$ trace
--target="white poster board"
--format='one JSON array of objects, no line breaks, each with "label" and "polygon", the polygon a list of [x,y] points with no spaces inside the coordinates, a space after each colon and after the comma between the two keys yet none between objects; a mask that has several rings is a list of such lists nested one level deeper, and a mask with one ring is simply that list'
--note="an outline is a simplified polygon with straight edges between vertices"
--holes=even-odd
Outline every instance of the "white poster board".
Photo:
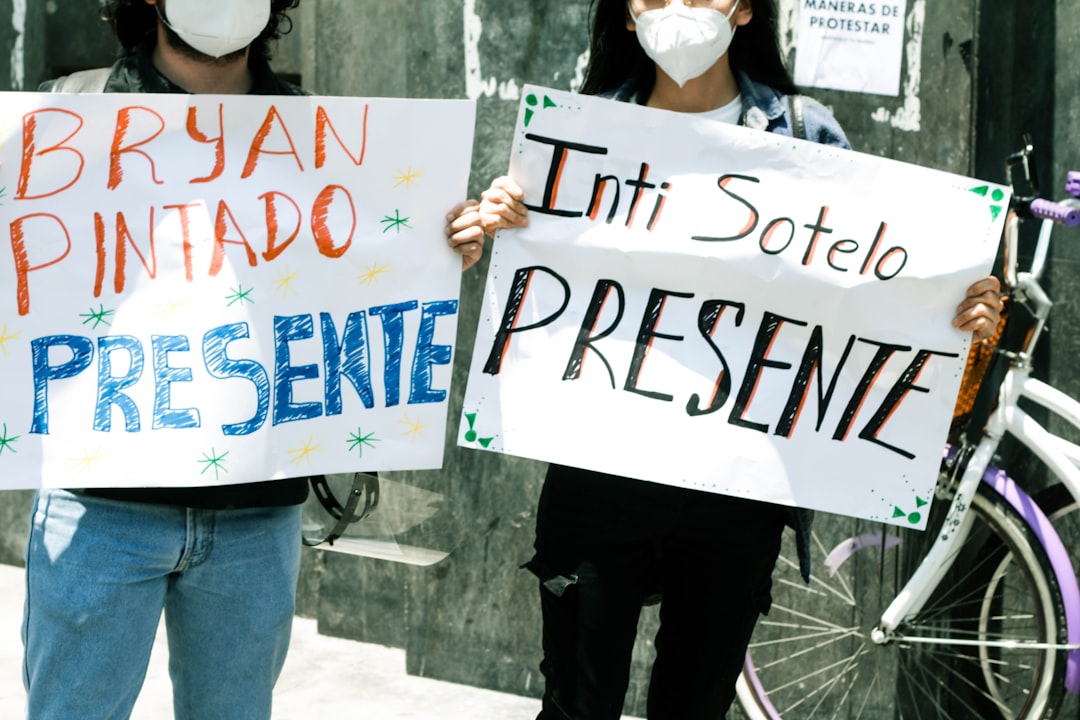
[{"label": "white poster board", "polygon": [[899,95],[904,43],[906,0],[799,0],[798,28],[794,78],[796,85],[892,96]]},{"label": "white poster board", "polygon": [[923,526],[970,341],[950,324],[969,284],[989,274],[1009,198],[1005,188],[889,160],[681,114],[528,86],[516,127],[509,174],[526,190],[531,225],[496,237],[458,437],[460,445],[680,486],[819,509],[918,527]]},{"label": "white poster board", "polygon": [[450,372],[455,340],[461,261],[445,244],[445,215],[466,194],[474,119],[473,102],[307,97],[4,93],[0,95],[0,371],[0,488],[217,485],[332,472],[440,467],[442,461]]}]

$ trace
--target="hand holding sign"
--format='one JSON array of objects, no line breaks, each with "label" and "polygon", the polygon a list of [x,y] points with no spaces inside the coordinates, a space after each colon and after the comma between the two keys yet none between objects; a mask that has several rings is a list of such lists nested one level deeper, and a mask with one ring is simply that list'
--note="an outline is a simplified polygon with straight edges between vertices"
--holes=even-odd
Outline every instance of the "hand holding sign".
[{"label": "hand holding sign", "polygon": [[[970,337],[949,327],[984,333],[997,315],[996,280],[984,278],[996,248],[1006,191],[974,194],[975,181],[859,154],[631,105],[538,89],[553,107],[520,122],[510,175],[483,194],[480,211],[486,230],[517,228],[494,243],[486,317],[482,320],[465,402],[460,444],[632,477],[894,522],[894,508],[929,499]],[[957,239],[951,248],[933,242],[938,236]],[[641,147],[655,148],[649,158],[639,157]],[[868,200],[863,188],[879,188]]]},{"label": "hand holding sign", "polygon": [[[8,231],[10,254],[0,265],[0,422],[11,438],[0,449],[2,487],[226,484],[331,472],[439,467],[441,460],[461,268],[478,260],[483,245],[473,202],[444,215],[465,194],[474,112],[472,102],[371,99],[185,95],[62,95],[11,92],[3,97],[0,132],[0,226]],[[437,117],[443,133],[421,132]],[[157,469],[151,478],[143,470],[150,458]]]}]

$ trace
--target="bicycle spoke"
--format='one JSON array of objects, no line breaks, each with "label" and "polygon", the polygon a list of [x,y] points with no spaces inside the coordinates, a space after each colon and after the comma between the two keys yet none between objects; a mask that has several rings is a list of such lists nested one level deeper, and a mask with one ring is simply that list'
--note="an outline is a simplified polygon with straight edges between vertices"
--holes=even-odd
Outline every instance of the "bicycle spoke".
[{"label": "bicycle spoke", "polygon": [[[869,686],[868,691],[864,694],[862,702],[858,708],[855,718],[860,719],[863,717],[866,710],[867,705],[872,697],[874,697],[879,685],[880,678],[879,674],[875,672],[873,679]],[[834,714],[834,718],[838,716],[839,708]]]},{"label": "bicycle spoke", "polygon": [[792,607],[781,605],[774,605],[772,611],[777,611],[788,614],[794,617],[806,620],[812,622],[814,627],[823,627],[846,632],[850,629],[850,627],[828,621],[818,616],[813,616],[806,612],[796,610]]},{"label": "bicycle spoke", "polygon": [[[923,693],[917,697],[915,693],[917,688],[922,687],[927,687],[926,683],[930,682],[929,678],[920,677],[921,683],[909,683],[904,686],[907,693],[910,699],[910,706],[914,709],[916,716],[916,720],[921,720],[923,708],[928,704],[932,706],[937,710],[936,714],[939,718],[945,715],[945,709],[936,697]],[[924,669],[919,669],[920,676],[925,676],[928,672]]]},{"label": "bicycle spoke", "polygon": [[[792,580],[785,578],[781,578],[778,583],[794,589],[796,593],[800,592],[809,595],[820,595],[828,594],[836,597],[846,604],[853,607],[857,603],[854,594],[841,577],[839,580],[840,588],[834,587],[816,575],[812,575],[809,586],[800,580]],[[786,558],[779,558],[780,561],[797,570],[799,567]]]},{"label": "bicycle spoke", "polygon": [[[822,675],[827,675],[826,679],[814,690],[798,696],[794,702],[786,707],[786,713],[791,717],[799,717],[795,710],[820,695],[827,696],[833,688],[839,685],[851,675],[858,676],[858,659],[870,651],[863,646],[850,657],[794,679],[787,684],[775,689],[780,692],[790,687],[801,686],[812,680],[816,680]],[[854,685],[852,680],[847,687]],[[813,714],[805,717],[813,718]],[[820,700],[817,707],[821,705]]]},{"label": "bicycle spoke", "polygon": [[[774,662],[762,664],[758,669],[768,669],[780,663],[809,654],[814,654],[830,646],[859,634],[852,629],[852,632],[838,635],[830,633],[824,636],[828,638],[827,641],[814,644],[792,653],[784,654]],[[776,641],[773,644],[790,642],[797,639],[793,639]],[[751,651],[756,647],[764,647],[765,643],[757,646],[751,646]],[[813,636],[803,636],[806,637],[815,637]]]},{"label": "bicycle spoke", "polygon": [[[828,683],[810,716],[811,718],[815,717],[818,711],[829,697],[834,687],[840,684],[840,680],[850,674],[850,681],[844,685],[843,694],[836,706],[837,710],[833,710],[832,717],[836,718],[839,708],[846,706],[854,688],[858,687],[860,674],[859,667],[859,658],[870,651],[862,646],[859,652],[852,655],[847,662],[848,668],[839,675],[834,682]],[[876,671],[870,683],[871,692],[877,685],[879,678]],[[870,695],[865,694],[863,702],[863,708]],[[862,717],[861,707],[854,720]]]},{"label": "bicycle spoke", "polygon": [[[1010,714],[1009,708],[986,692],[979,686],[963,676],[952,671],[950,665],[942,661],[940,656],[944,653],[930,652],[925,654],[926,658],[961,684],[995,704],[1004,715]],[[946,694],[971,712],[973,717],[977,717],[978,709],[971,705],[958,693],[953,685],[947,682],[943,682],[939,679],[936,686],[944,690]],[[930,667],[920,671],[930,679]]]},{"label": "bicycle spoke", "polygon": [[[842,573],[838,573],[830,577],[842,586],[844,593],[837,593],[838,596],[849,599],[854,604],[855,593],[847,582]],[[830,551],[824,545],[817,534],[812,534],[812,542],[816,545],[821,557],[828,557]],[[815,582],[817,575],[811,575],[811,583]]]},{"label": "bicycle spoke", "polygon": [[[828,638],[828,643],[832,643],[859,635],[857,628],[852,628],[845,632],[838,632],[830,630],[818,632],[810,632],[799,635],[787,635],[776,639],[751,643],[750,650],[779,645],[791,644],[822,637]],[[773,626],[790,629],[796,628],[799,626],[780,624],[773,624]],[[819,643],[814,646],[814,649],[822,647],[827,643]],[[794,657],[793,654],[787,657]]]}]

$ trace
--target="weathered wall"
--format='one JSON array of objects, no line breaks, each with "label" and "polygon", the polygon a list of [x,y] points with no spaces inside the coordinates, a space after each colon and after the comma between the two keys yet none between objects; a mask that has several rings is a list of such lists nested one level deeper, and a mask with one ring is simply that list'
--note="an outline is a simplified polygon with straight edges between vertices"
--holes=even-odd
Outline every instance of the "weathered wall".
[{"label": "weathered wall", "polygon": [[[18,89],[26,86],[27,69],[41,65],[45,52],[44,32],[45,16],[41,4],[17,11],[14,0],[0,0],[0,90]],[[29,512],[32,495],[28,492],[14,492],[0,495],[0,563],[23,565],[26,533],[29,525]]]},{"label": "weathered wall", "polygon": [[[1063,185],[1067,170],[1080,171],[1080,66],[1076,51],[1080,46],[1080,22],[1076,15],[1077,7],[1073,0],[1055,0],[1060,21],[1051,25],[1047,34],[1053,39],[1057,71],[1051,74],[1031,76],[1025,80],[1040,89],[1052,103],[1040,103],[1034,112],[1038,113],[1039,107],[1053,107],[1053,112],[1042,113],[1050,127],[1052,155],[1047,155],[1042,182],[1045,194],[1055,197],[1063,197]],[[1080,240],[1075,232],[1058,234],[1050,270],[1052,295],[1056,300],[1049,364],[1050,378],[1056,386],[1074,396],[1080,395],[1080,368],[1076,365],[1080,353]],[[1033,47],[1026,45],[1018,50],[1023,54],[1031,53]],[[1065,428],[1054,426],[1059,432]]]},{"label": "weathered wall", "polygon": [[[539,618],[534,581],[517,564],[529,558],[535,507],[543,472],[542,464],[457,448],[450,427],[443,470],[394,476],[448,497],[442,545],[454,552],[432,568],[415,567],[321,551],[305,552],[299,612],[318,618],[321,632],[406,648],[410,673],[529,695],[539,694]],[[1046,188],[1057,187],[1067,164],[1080,165],[1080,140],[1074,134],[1080,111],[1080,73],[1071,70],[1071,48],[1080,47],[1080,23],[1054,23],[1054,16],[1071,19],[1074,0],[908,0],[908,43],[900,97],[809,91],[834,109],[857,149],[946,170],[1002,181],[1001,164],[1026,130],[1049,151],[1043,164]],[[479,102],[470,194],[474,194],[505,171],[520,87],[527,82],[573,90],[579,81],[587,39],[588,0],[512,3],[501,0],[305,0],[295,15],[296,29],[280,47],[275,66],[318,94],[472,98]],[[30,1],[19,30],[25,41],[23,53],[15,53],[14,0],[0,0],[0,88],[31,87],[54,74],[108,63],[115,49],[106,29],[92,21],[98,0]],[[1075,304],[1080,248],[1062,244],[1054,255],[1053,284],[1061,299],[1049,364],[1054,381],[1080,391],[1075,361],[1080,335]],[[465,274],[450,418],[459,414],[486,263]],[[0,562],[20,563],[29,495],[14,492],[0,497]],[[649,610],[641,630],[627,711],[642,714],[655,612]],[[21,56],[23,76],[12,80],[12,59]],[[785,16],[789,18],[797,0],[782,0]]]}]

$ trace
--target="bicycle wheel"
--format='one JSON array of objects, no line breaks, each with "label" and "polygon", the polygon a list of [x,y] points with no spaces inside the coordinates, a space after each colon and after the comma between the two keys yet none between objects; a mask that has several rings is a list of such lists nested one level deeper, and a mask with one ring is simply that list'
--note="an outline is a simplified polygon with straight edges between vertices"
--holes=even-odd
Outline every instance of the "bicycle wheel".
[{"label": "bicycle wheel", "polygon": [[1070,554],[1074,568],[1080,569],[1080,502],[1071,494],[1066,486],[1059,483],[1051,486],[1036,495],[1036,501],[1050,519]]},{"label": "bicycle wheel", "polygon": [[[1051,521],[1069,553],[1073,568],[1080,574],[1080,504],[1063,484],[1058,483],[1037,494],[1036,500]],[[1070,694],[1066,694],[1061,706],[1059,716],[1064,719],[1080,718],[1080,696]]]},{"label": "bicycle wheel", "polygon": [[1041,545],[1014,510],[989,487],[981,487],[972,507],[976,522],[953,567],[922,610],[898,629],[906,638],[878,646],[869,640],[871,628],[917,565],[941,523],[948,502],[939,498],[927,532],[922,533],[845,518],[819,515],[814,532],[815,576],[807,586],[798,575],[793,546],[784,548],[775,574],[772,611],[758,622],[739,686],[741,716],[757,720],[832,718],[986,720],[990,718],[1052,718],[1063,694],[1065,652],[1026,647],[1022,644],[1065,642],[1064,618],[1057,585]]}]

